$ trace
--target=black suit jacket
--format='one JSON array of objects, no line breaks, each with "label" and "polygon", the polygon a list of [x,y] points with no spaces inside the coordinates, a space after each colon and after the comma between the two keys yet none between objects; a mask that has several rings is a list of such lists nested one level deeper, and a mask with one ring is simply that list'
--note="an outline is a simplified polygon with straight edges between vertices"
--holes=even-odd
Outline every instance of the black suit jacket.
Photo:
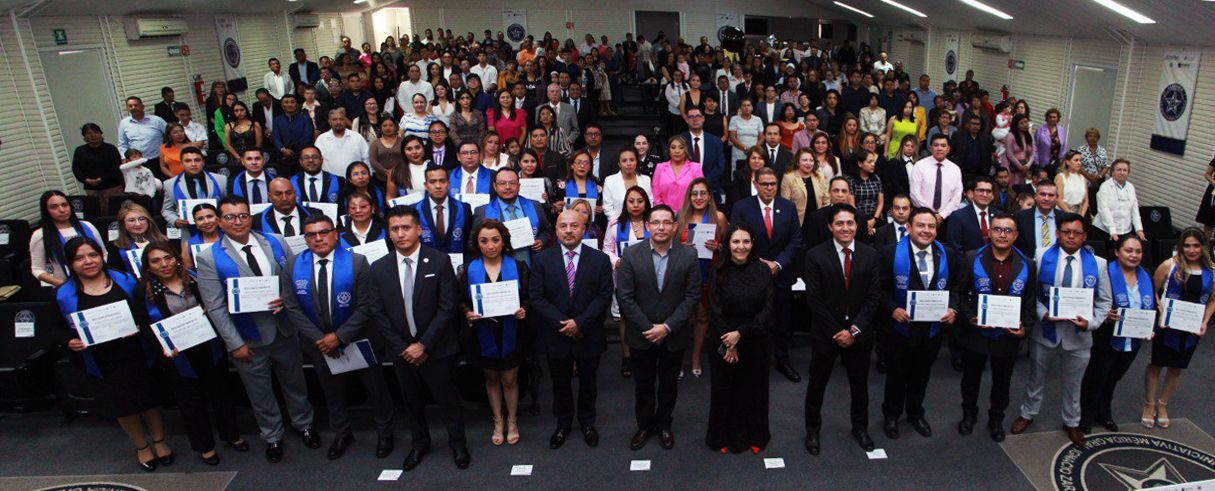
[{"label": "black suit jacket", "polygon": [[[248,106],[251,113],[250,118],[259,123],[263,129],[268,127],[263,106],[260,101],[254,101]],[[276,117],[283,114],[283,110],[279,101],[279,100],[272,98],[271,108],[272,117]]]},{"label": "black suit jacket", "polygon": [[[440,234],[435,234],[434,248],[444,252],[450,252],[455,228],[452,210],[448,207],[444,208],[444,224],[447,229]],[[466,203],[460,203],[465,217],[464,224],[460,235],[466,242],[471,236],[472,226],[474,219],[473,209]],[[428,197],[414,206],[424,216],[428,224],[435,224],[435,218],[430,205],[430,198]],[[448,198],[444,204],[449,205],[455,201]]]},{"label": "black suit jacket", "polygon": [[780,146],[777,147],[776,160],[774,161],[770,158],[769,149],[766,144],[761,142],[759,146],[763,149],[765,164],[766,166],[775,170],[778,176],[778,183],[781,176],[794,165],[793,160],[793,154],[789,151]]},{"label": "black suit jacket", "polygon": [[310,61],[306,61],[306,67],[305,69],[307,80],[301,79],[298,72],[299,62],[293,63],[289,66],[288,72],[293,81],[294,84],[298,84],[302,81],[311,86],[316,84],[320,78],[320,69],[317,63]]},{"label": "black suit jacket", "polygon": [[175,113],[177,109],[184,108],[190,108],[187,104],[179,102],[174,102],[171,107],[164,101],[154,104],[154,114],[170,124],[178,122],[178,120]]},{"label": "black suit jacket", "polygon": [[906,170],[905,164],[901,157],[897,156],[892,159],[883,159],[880,175],[882,180],[885,202],[889,204],[893,197],[901,194],[910,197],[910,189],[909,176]]},{"label": "black suit jacket", "polygon": [[[893,222],[886,222],[876,227],[873,239],[873,247],[880,249],[886,246],[896,244],[898,236],[897,231],[898,225]],[[909,233],[909,229],[904,233]]]},{"label": "black suit jacket", "polygon": [[394,251],[376,261],[372,266],[372,314],[386,343],[386,352],[395,362],[409,345],[420,341],[430,359],[429,363],[455,354],[459,348],[452,321],[459,296],[455,274],[449,257],[446,253],[424,246],[420,246],[418,261],[414,266],[415,274],[412,309],[417,331],[416,337],[410,334],[401,287],[398,256]]},{"label": "black suit jacket", "polygon": [[[1036,254],[1036,245],[1040,238],[1040,230],[1035,228],[1035,213],[1038,213],[1037,206],[1032,208],[1018,211],[1014,215],[1014,219],[1018,232],[1018,237],[1015,243],[1015,247],[1032,260]],[[1056,224],[1056,231],[1059,219],[1068,213],[1055,208],[1054,213]]]},{"label": "black suit jacket", "polygon": [[[774,101],[773,112],[775,114],[768,114],[767,104],[764,100],[753,101],[753,114],[761,118],[762,121],[765,126],[772,123],[781,109],[782,105],[779,100]],[[763,145],[762,138],[762,131],[761,129],[760,144]]]},{"label": "black suit jacket", "polygon": [[802,243],[801,229],[797,221],[796,207],[791,201],[778,197],[773,200],[773,233],[771,239],[766,234],[760,199],[756,197],[746,198],[734,204],[731,210],[730,223],[747,224],[754,234],[754,251],[760,258],[779,263],[781,270],[775,281],[777,288],[787,288],[796,281],[796,274],[793,267],[798,252]]},{"label": "black suit jacket", "polygon": [[[672,244],[669,250],[663,285],[660,293],[649,240],[626,248],[622,256],[620,266],[617,271],[617,297],[620,313],[625,325],[624,341],[633,350],[647,350],[655,347],[673,352],[677,352],[688,347],[692,338],[692,320],[701,292],[700,270],[696,252],[692,247],[682,244]],[[671,332],[662,340],[661,345],[656,345],[645,338],[642,333],[649,330],[655,324],[666,324]]]},{"label": "black suit jacket", "polygon": [[[583,357],[598,356],[606,350],[606,341],[604,321],[614,290],[612,267],[606,254],[588,247],[583,247],[578,259],[573,292],[569,291],[565,269],[564,248],[555,245],[534,256],[528,285],[533,317],[533,326],[537,331],[539,351],[551,357]],[[582,336],[576,339],[560,333],[561,323],[568,319],[574,319]]]},{"label": "black suit jacket", "polygon": [[[597,121],[597,108],[594,102],[584,95],[580,100],[575,112],[579,129],[585,129],[587,124],[593,123]],[[567,98],[565,101],[572,106],[574,105],[573,101]]]},{"label": "black suit jacket", "polygon": [[[883,318],[882,326],[889,328],[886,338],[893,344],[923,345],[929,341],[931,323],[923,322],[913,322],[909,324],[909,337],[905,337],[893,329],[892,313],[898,306],[896,301],[895,276],[893,266],[897,249],[896,245],[889,245],[881,248],[881,283],[882,292],[878,316]],[[960,314],[960,293],[958,289],[962,276],[959,256],[946,245],[943,257],[934,245],[932,249],[934,270],[930,283],[934,285],[939,281],[939,266],[943,260],[948,262],[948,276],[945,290],[950,292],[949,307]],[[912,270],[909,276],[908,290],[930,290],[923,282],[920,275],[916,273],[916,259],[910,256]],[[952,327],[943,325],[936,335],[941,336],[945,330]],[[955,316],[955,325],[963,321],[960,315]],[[907,252],[909,256],[913,254],[913,247],[909,246]]]},{"label": "black suit jacket", "polygon": [[[564,181],[566,176],[566,170],[568,166],[566,159],[559,153],[546,148],[542,155],[539,155],[541,168],[543,176],[548,178],[555,183]],[[601,165],[603,161],[603,157],[601,157]]]},{"label": "black suit jacket", "polygon": [[[828,226],[830,222],[832,206],[828,205],[807,214],[803,224],[803,242],[807,248],[814,247],[822,243],[830,241],[832,237],[830,230]],[[856,237],[862,239],[862,242],[869,240],[867,220],[857,220],[857,224]]]},{"label": "black suit jacket", "polygon": [[756,83],[752,82],[751,86],[752,87],[748,88],[745,83],[740,83],[735,86],[735,91],[739,98],[740,104],[743,97],[750,99],[754,103],[756,99],[754,91]]},{"label": "black suit jacket", "polygon": [[719,113],[728,116],[733,116],[737,114],[738,108],[740,101],[738,93],[731,90],[721,91],[716,87],[705,92],[712,95],[718,99]]},{"label": "black suit jacket", "polygon": [[444,153],[442,162],[438,162],[434,161],[434,142],[429,139],[425,141],[426,147],[426,158],[431,160],[433,163],[451,171],[460,165],[458,158],[458,149],[450,140],[444,141]]},{"label": "black suit jacket", "polygon": [[[345,240],[348,245],[353,246],[361,245],[353,231],[353,222],[347,218],[346,223],[339,228],[341,239]],[[368,242],[375,240],[373,237],[377,237],[384,229],[383,225],[379,218],[373,216],[372,220],[367,232]],[[390,242],[387,246],[390,250],[393,246]]]},{"label": "black suit jacket", "polygon": [[803,279],[806,285],[806,298],[812,318],[811,329],[812,339],[816,342],[834,344],[833,335],[856,325],[861,331],[856,342],[861,343],[872,342],[876,329],[875,318],[883,293],[880,287],[880,273],[878,253],[872,247],[854,241],[853,246],[851,276],[848,283],[848,287],[844,287],[844,272],[833,240],[823,243],[809,250],[806,255]]},{"label": "black suit jacket", "polygon": [[[1027,284],[1022,296],[1021,309],[1021,323],[1026,337],[1019,337],[1005,332],[997,339],[993,340],[983,335],[982,330],[970,324],[970,319],[977,316],[978,310],[977,303],[978,295],[974,287],[973,264],[979,251],[970,251],[965,255],[960,268],[962,275],[959,282],[959,321],[955,323],[958,343],[966,349],[993,356],[1014,356],[1018,355],[1020,340],[1029,338],[1030,332],[1038,318],[1035,299],[1037,294],[1036,266],[1031,256],[1023,258],[1014,251],[1011,256],[1011,273],[1014,279],[1019,272],[1023,262],[1028,264]],[[993,253],[991,247],[983,250],[981,264],[990,276]]]},{"label": "black suit jacket", "polygon": [[[971,176],[979,175],[984,176],[988,175],[992,166],[992,157],[994,150],[993,140],[989,132],[981,131],[973,141],[968,132],[964,131],[956,131],[950,139],[950,152],[949,159],[957,164],[961,169],[964,175]],[[978,145],[978,163],[971,163],[965,162],[965,157],[969,154],[971,145]]]},{"label": "black suit jacket", "polygon": [[[317,210],[312,208],[305,208],[297,203],[295,207],[298,214],[298,223],[292,223],[293,227],[297,227],[296,231],[298,236],[303,233],[302,222],[313,213],[321,213]],[[264,214],[259,213],[252,216],[253,223],[252,228],[256,231],[262,231],[264,226],[263,221]],[[281,224],[272,219],[268,225],[273,233],[282,235]]]},{"label": "black suit jacket", "polygon": [[[970,205],[955,211],[947,218],[944,224],[945,230],[945,242],[955,250],[963,253],[979,249],[986,243],[983,237],[974,205]],[[995,206],[988,206],[988,221],[990,225],[990,216],[992,212],[996,211]]]}]

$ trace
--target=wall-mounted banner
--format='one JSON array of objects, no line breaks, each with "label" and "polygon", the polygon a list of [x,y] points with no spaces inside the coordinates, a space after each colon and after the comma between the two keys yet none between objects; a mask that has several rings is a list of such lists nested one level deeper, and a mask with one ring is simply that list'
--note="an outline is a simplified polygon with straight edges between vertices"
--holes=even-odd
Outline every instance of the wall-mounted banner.
[{"label": "wall-mounted banner", "polygon": [[959,59],[959,35],[955,33],[945,34],[945,50],[943,62],[944,72],[944,81],[956,80],[958,75]]},{"label": "wall-mounted banner", "polygon": [[517,49],[528,34],[526,10],[505,8],[502,10],[503,20],[503,29],[507,40]]},{"label": "wall-mounted banner", "polygon": [[1181,156],[1184,155],[1190,117],[1194,103],[1196,81],[1198,75],[1201,53],[1197,51],[1166,51],[1159,92],[1156,95],[1156,120],[1149,148]]},{"label": "wall-mounted banner", "polygon": [[215,21],[223,68],[229,92],[237,92],[246,90],[248,86],[243,65],[243,58],[239,40],[236,18],[232,16],[216,16]]}]

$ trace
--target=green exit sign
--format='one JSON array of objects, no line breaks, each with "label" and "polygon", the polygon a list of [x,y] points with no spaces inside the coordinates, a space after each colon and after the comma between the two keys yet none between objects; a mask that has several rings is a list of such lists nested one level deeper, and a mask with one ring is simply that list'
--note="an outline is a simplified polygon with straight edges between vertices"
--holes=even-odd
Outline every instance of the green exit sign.
[{"label": "green exit sign", "polygon": [[1025,60],[1019,60],[1009,59],[1008,64],[1008,69],[1025,70]]},{"label": "green exit sign", "polygon": [[53,29],[53,35],[56,45],[64,45],[68,44],[68,40],[67,35],[65,29]]}]

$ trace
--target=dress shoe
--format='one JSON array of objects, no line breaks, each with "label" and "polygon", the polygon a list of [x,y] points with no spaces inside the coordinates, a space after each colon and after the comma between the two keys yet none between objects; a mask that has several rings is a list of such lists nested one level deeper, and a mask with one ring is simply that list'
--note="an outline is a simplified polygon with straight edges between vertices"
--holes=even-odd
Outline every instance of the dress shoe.
[{"label": "dress shoe", "polygon": [[1072,427],[1064,426],[1063,429],[1072,443],[1078,446],[1083,446],[1086,444],[1087,440],[1086,436],[1076,427]]},{"label": "dress shoe", "polygon": [[265,453],[267,461],[271,463],[278,463],[283,458],[283,444],[280,440],[276,442],[272,442],[268,444]]},{"label": "dress shoe", "polygon": [[635,451],[644,447],[651,435],[649,430],[641,429],[636,432],[631,439],[630,444],[630,449]]},{"label": "dress shoe", "polygon": [[807,452],[811,455],[817,456],[820,452],[820,448],[819,433],[816,431],[810,431],[807,436],[804,443]]},{"label": "dress shoe", "polygon": [[302,439],[306,447],[313,449],[319,448],[321,445],[321,440],[317,431],[313,427],[309,426],[302,429]]},{"label": "dress shoe", "polygon": [[869,452],[874,450],[875,445],[872,439],[866,430],[860,429],[854,429],[852,432],[853,437],[864,451]]},{"label": "dress shoe", "polygon": [[664,429],[660,431],[660,444],[662,448],[669,450],[673,448],[675,444],[675,438],[672,431],[669,429]]},{"label": "dress shoe", "polygon": [[209,466],[217,466],[220,462],[219,454],[216,452],[210,457],[204,457],[200,455],[200,459],[201,459],[203,463]]},{"label": "dress shoe", "polygon": [[791,382],[797,383],[801,381],[801,375],[795,370],[789,362],[778,362],[776,365],[776,370],[787,378]]},{"label": "dress shoe", "polygon": [[557,428],[552,435],[550,439],[550,448],[554,450],[560,448],[564,443],[567,437],[569,430],[568,428]]},{"label": "dress shoe", "polygon": [[883,426],[883,431],[887,438],[892,439],[899,439],[899,430],[898,423],[897,419],[885,419]]},{"label": "dress shoe", "polygon": [[463,444],[458,444],[453,447],[453,459],[456,467],[463,470],[469,468],[471,457],[466,446]]},{"label": "dress shoe", "polygon": [[932,437],[932,429],[928,422],[922,417],[918,417],[916,418],[911,418],[909,421],[913,429],[923,437]]},{"label": "dress shoe", "polygon": [[250,450],[250,446],[247,440],[242,439],[235,442],[224,442],[225,446],[234,450],[238,452],[246,452]]},{"label": "dress shoe", "polygon": [[1018,417],[1013,423],[1010,430],[1012,434],[1017,435],[1022,434],[1033,422],[1033,420],[1026,419],[1022,417]]},{"label": "dress shoe", "polygon": [[[141,469],[147,472],[152,472],[156,470],[157,466],[157,462],[154,451],[149,451],[153,456],[152,460],[144,461],[139,461],[139,465]],[[138,453],[150,449],[150,444],[147,444],[141,448],[136,448],[137,456],[139,460]]]},{"label": "dress shoe", "polygon": [[330,460],[335,460],[341,457],[349,446],[354,442],[354,436],[350,433],[335,438],[328,450],[327,457]]},{"label": "dress shoe", "polygon": [[376,449],[376,458],[384,458],[391,454],[394,450],[395,444],[395,440],[392,434],[387,434],[385,435],[381,435],[378,439]]},{"label": "dress shoe", "polygon": [[[171,452],[165,455],[159,455],[157,452],[157,462],[162,466],[171,466],[175,461],[175,455]],[[153,445],[161,444],[165,443],[163,437],[162,439],[153,441]],[[153,446],[153,450],[155,453],[155,449]]]},{"label": "dress shoe", "polygon": [[596,447],[599,443],[599,434],[597,430],[594,426],[588,426],[582,428],[585,443],[590,447]]},{"label": "dress shoe", "polygon": [[976,422],[976,415],[965,414],[962,419],[958,424],[958,432],[962,435],[969,435],[973,432]]},{"label": "dress shoe", "polygon": [[421,462],[426,453],[430,450],[427,448],[412,448],[402,463],[402,468],[407,471],[416,468]]},{"label": "dress shoe", "polygon": [[1004,441],[1006,435],[1001,422],[995,421],[989,421],[988,426],[990,436],[992,440],[998,443]]},{"label": "dress shoe", "polygon": [[1077,427],[1078,430],[1085,435],[1088,435],[1092,433],[1092,427],[1091,423],[1085,422],[1081,422]]},{"label": "dress shoe", "polygon": [[1118,432],[1119,428],[1117,424],[1111,419],[1106,419],[1101,422],[1101,425],[1109,431],[1112,432]]}]

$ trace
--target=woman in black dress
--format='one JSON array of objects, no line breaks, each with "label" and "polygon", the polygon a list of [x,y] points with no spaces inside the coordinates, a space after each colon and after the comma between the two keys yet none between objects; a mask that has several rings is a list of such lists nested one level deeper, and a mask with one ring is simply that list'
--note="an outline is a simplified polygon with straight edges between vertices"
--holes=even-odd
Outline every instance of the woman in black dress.
[{"label": "woman in black dress", "polygon": [[[461,308],[471,328],[494,419],[494,430],[490,441],[496,446],[505,442],[515,446],[520,438],[517,422],[518,388],[518,368],[522,361],[521,330],[527,328],[524,320],[526,316],[527,269],[525,263],[515,260],[508,228],[498,220],[487,219],[478,223],[472,230],[469,247],[471,260],[460,268],[459,280],[463,297]],[[509,280],[518,281],[520,308],[511,316],[484,318],[474,312],[473,307],[475,300],[469,287]],[[503,436],[504,410],[507,424],[505,441]]]},{"label": "woman in black dress", "polygon": [[[1178,330],[1158,327],[1152,341],[1151,360],[1146,370],[1145,383],[1145,404],[1141,422],[1144,426],[1166,428],[1171,424],[1166,405],[1179,386],[1181,372],[1187,368],[1215,308],[1215,299],[1212,295],[1212,285],[1215,281],[1215,270],[1203,232],[1196,228],[1188,228],[1182,232],[1173,258],[1164,261],[1156,271],[1154,281],[1159,291],[1162,304],[1169,299],[1205,304],[1206,308],[1202,319],[1201,330],[1198,335]],[[1161,371],[1165,371],[1163,389],[1157,393]]]},{"label": "woman in black dress", "polygon": [[[235,409],[230,399],[227,384],[228,366],[226,352],[219,337],[184,350],[163,351],[165,372],[169,375],[191,446],[205,464],[214,466],[219,464],[219,457],[215,450],[215,440],[210,420],[213,413],[220,438],[230,447],[241,452],[249,450],[249,443],[242,439],[238,430]],[[143,248],[141,282],[145,294],[151,336],[160,334],[152,325],[163,319],[204,305],[197,283],[186,271],[179,251],[167,242],[154,242]]]},{"label": "woman in black dress", "polygon": [[1204,237],[1209,241],[1211,237],[1212,230],[1215,229],[1215,157],[1213,157],[1204,175],[1204,179],[1208,184],[1206,190],[1202,196],[1196,218],[1196,221],[1202,224],[1204,228]]},{"label": "woman in black dress", "polygon": [[[153,386],[153,377],[144,350],[144,338],[135,334],[89,346],[80,337],[81,331],[74,329],[68,333],[67,346],[74,352],[79,353],[96,393],[94,411],[103,418],[116,418],[136,449],[138,461],[143,471],[154,471],[158,465],[172,465],[174,458],[172,450],[164,441],[164,427]],[[106,269],[101,246],[87,237],[74,237],[66,242],[64,249],[71,271],[71,279],[56,289],[56,299],[61,312],[67,319],[74,319],[74,313],[115,303],[127,303],[136,325],[147,325],[143,290],[134,275]],[[87,340],[92,338],[86,326],[84,333]],[[147,442],[144,426],[153,439]]]},{"label": "woman in black dress", "polygon": [[706,443],[711,449],[738,453],[749,449],[757,455],[770,440],[769,421],[769,366],[770,350],[768,336],[772,306],[773,282],[770,270],[753,252],[753,233],[741,225],[731,225],[726,236],[731,258],[714,269],[710,283],[710,322],[713,335],[721,339],[715,355],[711,355],[711,389],[709,419]]}]

